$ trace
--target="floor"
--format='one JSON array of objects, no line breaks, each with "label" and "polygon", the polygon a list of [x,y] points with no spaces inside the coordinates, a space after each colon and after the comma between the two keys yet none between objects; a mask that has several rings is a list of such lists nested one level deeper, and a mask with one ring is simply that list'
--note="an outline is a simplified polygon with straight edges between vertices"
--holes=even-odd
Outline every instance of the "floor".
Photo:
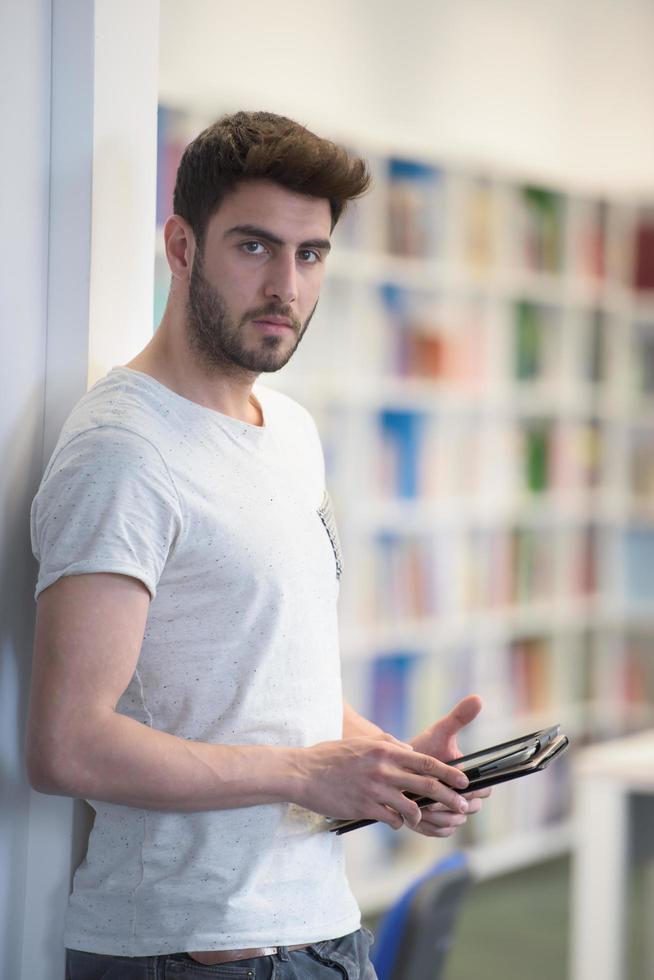
[{"label": "floor", "polygon": [[[564,980],[568,979],[570,864],[569,858],[559,858],[516,873],[477,883],[466,898],[459,921],[455,942],[448,960],[444,980]],[[636,870],[633,876],[630,898],[629,919],[631,960],[626,980],[654,980],[644,973],[645,926],[647,911],[654,930],[654,909],[643,910],[643,875]],[[405,980],[430,980],[425,977]],[[374,930],[376,922],[368,923]]]}]

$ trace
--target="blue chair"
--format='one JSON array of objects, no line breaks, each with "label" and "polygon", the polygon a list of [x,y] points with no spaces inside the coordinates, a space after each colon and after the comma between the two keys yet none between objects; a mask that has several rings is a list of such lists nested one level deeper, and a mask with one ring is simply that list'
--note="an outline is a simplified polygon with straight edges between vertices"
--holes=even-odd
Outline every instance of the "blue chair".
[{"label": "blue chair", "polygon": [[371,959],[380,980],[442,980],[445,961],[454,936],[455,925],[461,902],[474,880],[466,854],[456,852],[441,860],[413,883],[386,913],[380,924],[376,941],[371,950]]}]

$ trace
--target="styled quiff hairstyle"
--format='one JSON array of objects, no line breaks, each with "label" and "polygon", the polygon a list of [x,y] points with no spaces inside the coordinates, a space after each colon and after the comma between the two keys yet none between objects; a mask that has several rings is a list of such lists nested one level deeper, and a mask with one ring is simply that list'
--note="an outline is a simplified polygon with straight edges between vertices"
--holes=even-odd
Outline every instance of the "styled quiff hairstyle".
[{"label": "styled quiff hairstyle", "polygon": [[348,154],[345,149],[328,140],[321,138],[291,119],[268,112],[240,112],[223,116],[202,132],[186,147],[177,172],[173,201],[174,212],[185,219],[193,230],[198,247],[202,250],[207,223],[226,196],[245,180],[271,180],[291,191],[329,200],[333,229],[349,201],[360,196],[368,189],[371,179],[365,160]]}]

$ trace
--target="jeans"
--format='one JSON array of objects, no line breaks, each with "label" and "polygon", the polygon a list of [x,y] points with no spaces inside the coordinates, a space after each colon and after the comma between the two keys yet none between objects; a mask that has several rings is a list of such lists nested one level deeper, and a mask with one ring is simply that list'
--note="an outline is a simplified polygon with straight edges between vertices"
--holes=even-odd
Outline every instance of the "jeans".
[{"label": "jeans", "polygon": [[362,929],[338,939],[319,942],[305,949],[288,951],[281,947],[275,955],[215,965],[202,965],[184,953],[136,957],[106,955],[67,949],[66,980],[204,980],[240,980],[335,980],[340,977],[349,980],[378,980],[367,954],[374,938],[366,928]]}]

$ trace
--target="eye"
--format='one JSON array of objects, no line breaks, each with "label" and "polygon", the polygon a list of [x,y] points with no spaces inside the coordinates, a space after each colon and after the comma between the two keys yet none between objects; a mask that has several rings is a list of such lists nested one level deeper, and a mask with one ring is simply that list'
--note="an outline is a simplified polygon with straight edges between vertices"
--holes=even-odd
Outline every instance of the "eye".
[{"label": "eye", "polygon": [[309,264],[313,264],[320,261],[321,256],[318,252],[313,249],[301,249],[298,253],[300,260]]},{"label": "eye", "polygon": [[243,243],[241,247],[250,255],[259,255],[263,254],[266,250],[264,245],[260,242],[256,241],[250,241]]}]

